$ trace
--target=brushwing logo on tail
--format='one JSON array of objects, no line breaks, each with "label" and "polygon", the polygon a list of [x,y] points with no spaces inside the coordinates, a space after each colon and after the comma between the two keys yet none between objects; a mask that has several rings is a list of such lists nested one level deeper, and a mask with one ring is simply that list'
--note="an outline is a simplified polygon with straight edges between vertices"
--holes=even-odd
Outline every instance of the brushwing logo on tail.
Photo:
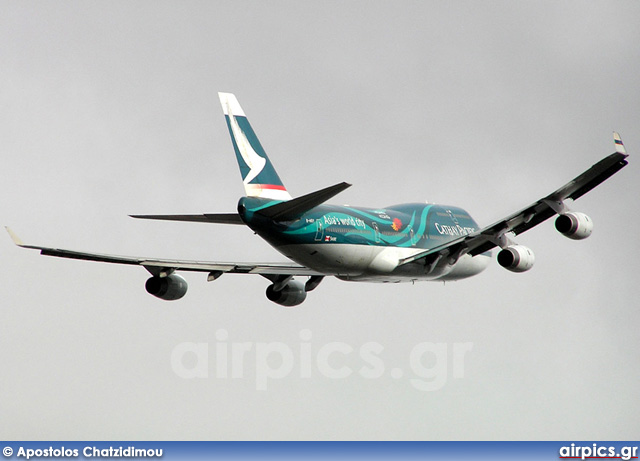
[{"label": "brushwing logo on tail", "polygon": [[249,184],[251,180],[257,177],[264,168],[267,160],[257,154],[251,145],[245,134],[240,127],[236,119],[231,110],[230,104],[227,101],[227,110],[230,124],[235,141],[239,151],[244,161],[250,170],[246,177],[242,180],[244,184]]}]

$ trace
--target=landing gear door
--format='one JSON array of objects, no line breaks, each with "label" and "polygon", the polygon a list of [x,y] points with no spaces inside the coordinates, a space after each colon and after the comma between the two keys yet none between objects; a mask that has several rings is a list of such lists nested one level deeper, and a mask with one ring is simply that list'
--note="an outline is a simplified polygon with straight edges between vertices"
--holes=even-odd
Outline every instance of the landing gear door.
[{"label": "landing gear door", "polygon": [[321,220],[316,220],[316,234],[314,238],[315,241],[322,241],[323,239],[324,233],[324,229],[323,224]]},{"label": "landing gear door", "polygon": [[372,227],[374,231],[374,238],[376,243],[379,243],[380,241],[380,233],[378,225],[376,222],[372,222]]}]

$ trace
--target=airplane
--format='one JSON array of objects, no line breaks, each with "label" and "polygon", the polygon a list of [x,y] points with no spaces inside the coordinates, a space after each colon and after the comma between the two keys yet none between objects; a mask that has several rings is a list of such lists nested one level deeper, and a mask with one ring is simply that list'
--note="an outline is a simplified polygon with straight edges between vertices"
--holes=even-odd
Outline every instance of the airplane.
[{"label": "airplane", "polygon": [[[163,300],[178,300],[187,293],[188,284],[176,271],[207,273],[207,281],[214,281],[224,274],[259,274],[271,282],[266,291],[268,300],[286,307],[298,306],[326,277],[332,276],[344,281],[379,282],[450,281],[472,277],[486,269],[491,259],[492,249],[498,247],[497,260],[499,265],[512,272],[525,272],[532,268],[536,259],[531,249],[511,239],[556,215],[555,228],[564,236],[577,240],[590,237],[594,224],[587,214],[570,210],[568,201],[574,201],[628,165],[626,150],[618,133],[613,133],[616,152],[604,158],[563,186],[528,206],[486,227],[480,227],[468,212],[459,207],[424,203],[410,203],[378,208],[327,205],[327,201],[352,185],[344,182],[294,198],[288,192],[263,148],[236,97],[229,93],[218,93],[240,170],[246,194],[238,200],[237,213],[215,213],[176,215],[129,215],[134,218],[238,225],[247,226],[293,263],[209,262],[106,255],[24,244],[11,229],[7,229],[15,244],[21,247],[40,250],[43,255],[82,260],[142,266],[152,275],[145,283],[146,292]],[[304,282],[295,278],[306,277]]]}]

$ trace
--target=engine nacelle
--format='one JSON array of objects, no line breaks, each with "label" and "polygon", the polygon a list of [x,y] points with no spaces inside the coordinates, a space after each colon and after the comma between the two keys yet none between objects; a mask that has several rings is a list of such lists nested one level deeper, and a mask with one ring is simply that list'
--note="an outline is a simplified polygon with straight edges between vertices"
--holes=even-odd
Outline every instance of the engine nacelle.
[{"label": "engine nacelle", "polygon": [[535,257],[531,249],[522,245],[515,245],[502,249],[498,254],[497,259],[499,264],[503,267],[513,272],[524,272],[530,269],[534,265]]},{"label": "engine nacelle", "polygon": [[583,213],[577,212],[568,212],[558,216],[555,221],[555,226],[558,231],[565,236],[572,239],[577,240],[585,239],[591,235],[593,228],[593,223],[590,217]]},{"label": "engine nacelle", "polygon": [[269,286],[266,291],[266,295],[269,300],[283,306],[292,307],[300,304],[305,300],[307,295],[306,293],[304,284],[296,280],[290,280],[284,288],[278,291],[274,290],[274,285]]},{"label": "engine nacelle", "polygon": [[153,276],[146,281],[145,288],[148,293],[158,298],[165,300],[176,300],[181,298],[186,294],[188,287],[186,280],[177,274],[172,274],[165,277]]}]

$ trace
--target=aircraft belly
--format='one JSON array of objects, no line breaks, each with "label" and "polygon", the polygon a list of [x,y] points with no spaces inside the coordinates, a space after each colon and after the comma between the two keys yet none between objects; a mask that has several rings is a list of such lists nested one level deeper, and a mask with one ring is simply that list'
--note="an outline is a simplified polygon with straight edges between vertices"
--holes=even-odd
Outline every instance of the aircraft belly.
[{"label": "aircraft belly", "polygon": [[383,248],[379,247],[364,245],[338,244],[325,243],[321,244],[300,244],[280,246],[276,248],[284,255],[298,263],[306,266],[318,271],[334,275],[359,275],[365,271],[373,259]]},{"label": "aircraft belly", "polygon": [[303,244],[279,246],[278,251],[296,262],[321,272],[338,276],[347,276],[352,280],[356,277],[379,278],[387,275],[394,274],[394,280],[398,277],[408,278],[424,277],[424,265],[408,265],[396,268],[398,260],[414,254],[421,250],[412,248],[386,247],[367,245],[321,243],[323,244]]},{"label": "aircraft belly", "polygon": [[490,259],[487,255],[479,255],[475,257],[468,255],[463,255],[454,266],[444,264],[436,266],[430,273],[423,264],[417,263],[406,264],[400,267],[390,266],[387,271],[375,264],[381,259],[396,260],[406,257],[419,250],[405,248],[342,244],[302,244],[278,246],[277,249],[284,255],[296,262],[317,271],[332,275],[344,280],[379,282],[402,282],[424,280],[441,280],[446,281],[462,279],[475,275],[481,272],[488,266]]}]

